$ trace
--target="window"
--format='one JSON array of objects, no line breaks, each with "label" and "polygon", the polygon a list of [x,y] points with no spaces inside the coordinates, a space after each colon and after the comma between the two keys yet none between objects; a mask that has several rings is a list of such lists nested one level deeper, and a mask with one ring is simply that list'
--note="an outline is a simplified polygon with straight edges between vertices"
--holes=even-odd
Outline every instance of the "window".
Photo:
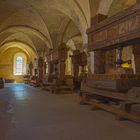
[{"label": "window", "polygon": [[16,74],[18,75],[22,75],[23,71],[23,58],[20,56],[19,55],[16,59]]},{"label": "window", "polygon": [[27,59],[25,54],[23,53],[16,53],[14,56],[13,69],[13,74],[16,75],[20,75],[18,76],[26,74],[26,69]]}]

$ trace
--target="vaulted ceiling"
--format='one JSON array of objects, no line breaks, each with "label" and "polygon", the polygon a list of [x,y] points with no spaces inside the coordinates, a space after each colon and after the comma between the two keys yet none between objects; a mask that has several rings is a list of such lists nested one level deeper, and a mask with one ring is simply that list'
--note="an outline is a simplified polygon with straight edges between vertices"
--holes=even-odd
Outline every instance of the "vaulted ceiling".
[{"label": "vaulted ceiling", "polygon": [[124,8],[135,3],[135,0],[0,0],[0,47],[11,42],[23,43],[29,46],[34,50],[38,52],[43,52],[48,50],[49,48],[58,47],[60,43],[65,42],[72,38],[74,42],[78,44],[87,44],[87,38],[86,31],[90,26],[90,21],[91,17],[92,17],[98,13],[106,14],[110,16],[114,14]]}]

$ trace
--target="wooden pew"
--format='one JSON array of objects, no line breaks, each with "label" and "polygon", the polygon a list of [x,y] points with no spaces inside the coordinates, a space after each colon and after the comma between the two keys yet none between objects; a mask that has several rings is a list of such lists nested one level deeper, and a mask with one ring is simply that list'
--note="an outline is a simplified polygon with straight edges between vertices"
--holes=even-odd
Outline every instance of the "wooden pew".
[{"label": "wooden pew", "polygon": [[[96,75],[95,78],[88,78],[83,80],[81,86],[81,92],[80,90],[81,99],[80,104],[88,104],[93,106],[91,107],[95,110],[96,109],[102,109],[112,113],[116,114],[117,118],[123,119],[121,118],[123,118],[132,120],[140,123],[140,116],[136,114],[131,113],[131,107],[136,104],[140,104],[140,87],[137,87],[138,85],[140,86],[140,81],[137,77],[136,75],[130,77],[130,75],[116,75],[114,79],[110,80],[105,80],[108,75],[104,75],[104,80],[102,80],[99,78],[103,75]],[[112,106],[112,103],[118,105],[116,106]],[[129,78],[129,79],[127,78],[128,76]],[[112,79],[111,75],[110,76]]]},{"label": "wooden pew", "polygon": [[32,86],[36,87],[40,86],[40,82],[38,78],[39,77],[33,76],[31,76],[29,84]]}]

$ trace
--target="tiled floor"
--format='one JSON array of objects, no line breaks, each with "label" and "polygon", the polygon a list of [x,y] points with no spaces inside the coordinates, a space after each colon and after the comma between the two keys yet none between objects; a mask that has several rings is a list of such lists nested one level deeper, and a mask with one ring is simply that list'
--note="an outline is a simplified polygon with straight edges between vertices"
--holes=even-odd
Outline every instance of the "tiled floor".
[{"label": "tiled floor", "polygon": [[[10,128],[6,127],[8,134],[7,140],[140,140],[140,125],[130,121],[116,121],[114,115],[103,111],[91,111],[88,106],[80,106],[78,96],[73,94],[74,95],[56,95],[48,94],[47,92],[40,89],[36,89],[32,87],[29,87],[23,84],[14,84],[9,86],[5,89],[0,91],[0,93],[5,92],[10,93],[10,103],[14,106],[14,110],[9,111],[12,115],[11,119],[8,119],[13,122]],[[4,140],[2,137],[0,140]]]}]

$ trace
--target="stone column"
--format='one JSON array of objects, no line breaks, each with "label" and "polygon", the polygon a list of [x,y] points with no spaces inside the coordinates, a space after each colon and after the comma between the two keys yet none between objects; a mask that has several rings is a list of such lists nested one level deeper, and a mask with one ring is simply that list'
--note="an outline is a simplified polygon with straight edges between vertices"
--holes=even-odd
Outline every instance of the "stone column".
[{"label": "stone column", "polygon": [[46,54],[47,59],[47,63],[48,71],[48,75],[51,75],[53,71],[52,64],[52,56],[51,51],[52,51],[51,49],[47,55]]},{"label": "stone column", "polygon": [[75,50],[73,53],[73,56],[70,57],[72,57],[73,69],[73,75],[75,79],[77,79],[79,75],[79,61],[78,63],[79,59],[79,55],[80,51],[79,50]]},{"label": "stone column", "polygon": [[36,57],[34,60],[34,73],[36,77],[38,74],[38,59]]},{"label": "stone column", "polygon": [[50,67],[50,62],[48,62],[48,75],[50,75],[51,71],[51,67],[50,69],[51,65]]},{"label": "stone column", "polygon": [[38,60],[38,77],[41,82],[42,80],[44,75],[43,74],[44,67],[43,66],[44,62],[43,57],[40,57]]},{"label": "stone column", "polygon": [[60,76],[60,80],[62,80],[62,82],[65,78],[65,69],[66,65],[65,67],[65,61],[60,61],[60,74],[59,72]]},{"label": "stone column", "polygon": [[68,50],[65,43],[63,43],[59,46],[58,51],[59,65],[59,74],[60,80],[64,81],[65,79],[65,69],[66,67],[65,62],[67,58],[67,52]]},{"label": "stone column", "polygon": [[31,61],[29,64],[29,73],[31,77],[33,74],[33,63]]},{"label": "stone column", "polygon": [[43,67],[44,70],[43,73],[45,76],[46,74],[47,65],[46,62],[44,62]]}]

